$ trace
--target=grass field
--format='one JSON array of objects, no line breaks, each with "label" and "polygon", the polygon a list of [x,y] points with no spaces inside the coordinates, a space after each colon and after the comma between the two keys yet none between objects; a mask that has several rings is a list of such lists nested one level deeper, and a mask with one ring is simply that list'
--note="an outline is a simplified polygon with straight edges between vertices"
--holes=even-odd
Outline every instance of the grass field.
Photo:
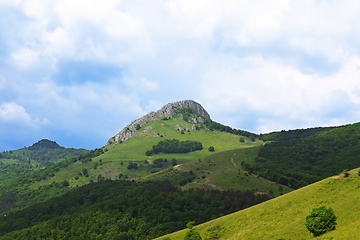
[{"label": "grass field", "polygon": [[[359,215],[360,211],[359,198],[360,200],[360,180],[357,174],[358,168],[350,171],[351,175],[347,179],[341,176],[331,177],[287,194],[249,208],[214,220],[194,227],[201,235],[203,239],[275,239],[280,238],[289,239],[359,239],[360,223]],[[305,218],[313,208],[321,205],[324,205],[333,209],[337,219],[337,225],[336,230],[332,231],[317,238],[314,238],[305,226]],[[174,240],[179,239],[183,239],[187,230],[183,230],[166,236]]]}]

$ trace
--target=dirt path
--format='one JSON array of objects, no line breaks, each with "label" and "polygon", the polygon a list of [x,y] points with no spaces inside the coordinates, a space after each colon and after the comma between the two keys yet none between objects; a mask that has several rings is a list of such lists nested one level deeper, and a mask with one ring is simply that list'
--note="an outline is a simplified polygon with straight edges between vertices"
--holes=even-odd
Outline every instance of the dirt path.
[{"label": "dirt path", "polygon": [[[231,158],[231,161],[233,164],[235,168],[237,166],[236,163],[235,164],[233,158]],[[235,153],[234,153],[233,156],[237,154]]]}]

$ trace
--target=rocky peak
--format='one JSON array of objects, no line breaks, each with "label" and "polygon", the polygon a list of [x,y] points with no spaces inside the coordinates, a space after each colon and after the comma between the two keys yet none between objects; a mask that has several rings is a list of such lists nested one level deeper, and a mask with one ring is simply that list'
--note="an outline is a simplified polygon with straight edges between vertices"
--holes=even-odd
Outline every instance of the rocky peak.
[{"label": "rocky peak", "polygon": [[159,110],[155,112],[151,112],[136,120],[127,126],[121,131],[116,135],[110,139],[108,141],[106,145],[108,145],[114,142],[126,141],[135,135],[136,131],[138,130],[149,121],[153,121],[160,120],[165,117],[169,118],[174,115],[179,113],[180,109],[185,108],[192,108],[203,117],[193,118],[189,121],[196,123],[197,122],[203,122],[205,118],[210,119],[210,116],[206,110],[198,103],[192,100],[185,100],[176,102],[169,103],[164,106]]}]

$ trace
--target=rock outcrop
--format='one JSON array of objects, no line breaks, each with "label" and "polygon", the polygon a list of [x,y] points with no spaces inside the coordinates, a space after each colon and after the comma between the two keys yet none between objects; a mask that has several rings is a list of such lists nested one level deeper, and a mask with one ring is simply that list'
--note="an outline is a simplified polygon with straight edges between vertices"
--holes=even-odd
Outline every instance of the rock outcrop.
[{"label": "rock outcrop", "polygon": [[178,113],[182,108],[187,107],[194,109],[200,116],[192,118],[188,121],[195,123],[204,121],[203,117],[204,118],[210,119],[210,116],[206,110],[198,103],[192,100],[185,100],[176,102],[172,103],[168,103],[159,110],[155,112],[151,112],[148,114],[134,121],[113,137],[109,139],[106,145],[109,145],[113,143],[117,143],[125,141],[133,137],[138,130],[149,121],[154,121],[163,119],[165,117],[169,118]]}]

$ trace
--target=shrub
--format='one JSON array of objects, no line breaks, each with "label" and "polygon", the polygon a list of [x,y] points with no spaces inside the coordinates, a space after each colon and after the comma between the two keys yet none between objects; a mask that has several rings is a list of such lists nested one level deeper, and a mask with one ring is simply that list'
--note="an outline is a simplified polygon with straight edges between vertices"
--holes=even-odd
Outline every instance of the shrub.
[{"label": "shrub", "polygon": [[308,230],[316,237],[322,234],[330,231],[335,229],[336,223],[337,225],[336,220],[337,218],[331,208],[327,208],[324,206],[320,206],[312,209],[312,211],[306,217],[306,219],[305,224]]},{"label": "shrub", "polygon": [[214,147],[212,146],[211,146],[207,149],[211,152],[215,151]]},{"label": "shrub", "polygon": [[191,230],[187,231],[185,238],[184,236],[184,240],[202,240],[201,235],[195,230],[193,228],[195,222],[189,222],[187,225],[187,227]]},{"label": "shrub", "polygon": [[343,170],[342,174],[343,174],[345,178],[349,176],[351,174],[347,171],[349,170],[344,169],[346,170]]},{"label": "shrub", "polygon": [[245,141],[244,137],[240,137],[240,141],[239,139],[240,142],[245,142]]},{"label": "shrub", "polygon": [[358,171],[358,176],[360,176],[360,168]]}]

